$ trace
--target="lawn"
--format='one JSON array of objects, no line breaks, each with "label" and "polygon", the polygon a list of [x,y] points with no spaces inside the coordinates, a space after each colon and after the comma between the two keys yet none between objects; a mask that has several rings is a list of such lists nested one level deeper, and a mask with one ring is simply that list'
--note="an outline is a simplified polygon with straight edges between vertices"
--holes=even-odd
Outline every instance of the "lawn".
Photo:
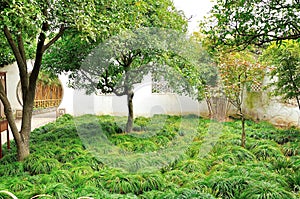
[{"label": "lawn", "polygon": [[[240,121],[217,123],[191,115],[179,117],[175,116],[156,115],[151,118],[140,117],[135,119],[134,131],[129,134],[122,133],[126,122],[126,117],[98,116],[87,115],[74,118],[69,115],[64,115],[55,122],[48,124],[33,131],[31,138],[31,155],[23,162],[16,162],[16,152],[14,142],[11,151],[4,151],[4,156],[0,161],[0,189],[9,191],[21,199],[31,198],[37,195],[42,195],[38,198],[77,198],[81,197],[104,198],[173,198],[188,199],[192,198],[211,199],[217,198],[254,199],[287,199],[300,198],[300,131],[294,128],[286,129],[278,129],[265,122],[257,123],[250,121],[246,121],[247,140],[245,148],[240,147]],[[0,198],[11,198],[2,192]]]}]

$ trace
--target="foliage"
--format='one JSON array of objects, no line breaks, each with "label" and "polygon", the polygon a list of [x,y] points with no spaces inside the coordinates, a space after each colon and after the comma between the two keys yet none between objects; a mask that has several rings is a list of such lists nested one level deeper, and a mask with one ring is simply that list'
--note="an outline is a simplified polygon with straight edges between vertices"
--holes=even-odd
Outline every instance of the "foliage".
[{"label": "foliage", "polygon": [[259,0],[251,1],[217,0],[215,4],[210,12],[210,16],[202,23],[202,29],[204,34],[208,35],[211,41],[213,41],[214,45],[228,45],[232,47],[236,47],[239,49],[244,49],[251,44],[260,45],[273,41],[281,41],[287,39],[299,40],[300,36],[299,26],[300,26],[299,14],[300,6],[299,1],[295,0],[289,1],[281,0],[257,1]]},{"label": "foliage", "polygon": [[260,64],[256,60],[253,54],[246,52],[235,52],[221,55],[220,60],[220,64],[219,68],[221,81],[224,87],[225,94],[229,101],[237,110],[238,115],[242,118],[242,132],[241,145],[245,148],[245,123],[244,125],[245,118],[243,108],[243,104],[245,92],[245,89],[250,89],[252,85],[255,85],[261,83],[264,73],[264,67]]},{"label": "foliage", "polygon": [[[246,148],[241,147],[234,141],[240,134],[237,129],[240,121],[224,122],[222,135],[209,153],[204,157],[195,153],[192,158],[188,156],[191,152],[186,150],[187,156],[183,155],[170,163],[165,167],[147,172],[141,172],[137,170],[130,172],[114,168],[109,164],[102,163],[99,157],[93,155],[79,136],[75,125],[85,125],[91,132],[97,123],[92,123],[92,116],[88,115],[75,118],[69,115],[64,115],[55,121],[33,131],[31,142],[34,152],[23,162],[16,162],[15,156],[16,150],[13,146],[10,152],[4,149],[5,155],[0,161],[0,174],[4,177],[0,179],[0,190],[8,190],[20,198],[30,198],[37,195],[48,194],[43,198],[78,198],[83,196],[97,198],[206,198],[210,199],[221,198],[227,199],[254,198],[265,198],[276,199],[287,198],[292,199],[298,197],[300,184],[299,170],[300,166],[300,155],[294,153],[284,154],[284,146],[289,143],[296,144],[300,138],[299,129],[277,129],[266,122],[258,123],[246,120],[249,131],[248,138],[249,142]],[[210,125],[209,121],[196,117],[184,117],[159,115],[150,118],[145,133],[151,129],[156,132],[147,137],[141,134],[121,134],[110,129],[105,129],[107,137],[115,145],[126,145],[139,152],[144,152],[148,153],[159,148],[165,147],[180,134],[178,125],[184,120],[199,123],[197,136],[191,145],[193,149],[200,151],[206,133],[205,129]],[[96,122],[100,124],[115,124],[121,121],[126,121],[126,117],[98,116]],[[287,136],[294,135],[285,143],[276,143],[276,136]],[[142,143],[155,146],[155,148],[136,147]],[[157,140],[163,136],[167,143],[161,144]],[[52,136],[51,147],[46,136]],[[176,136],[168,136],[167,131],[171,131]],[[4,193],[0,193],[0,198],[8,198]],[[186,125],[184,131],[186,132],[192,125]],[[95,144],[100,144],[94,134]],[[159,135],[159,130],[164,131],[164,135]],[[158,121],[159,127],[152,120]],[[83,134],[89,135],[87,131]]]},{"label": "foliage", "polygon": [[250,53],[244,52],[234,52],[222,55],[221,54],[220,62],[219,71],[226,95],[229,99],[232,104],[239,110],[241,108],[244,94],[244,88],[249,90],[251,85],[256,85],[261,83],[263,77],[264,71],[264,67],[256,61],[254,55]]},{"label": "foliage", "polygon": [[46,69],[56,73],[60,73],[66,71],[73,71],[80,68],[82,64],[82,62],[91,51],[93,49],[110,37],[116,35],[123,30],[132,30],[144,27],[153,27],[170,29],[174,29],[180,31],[185,31],[187,27],[183,13],[177,10],[176,9],[172,1],[168,0],[153,1],[153,0],[140,1],[136,0],[126,0],[124,1],[117,1],[113,2],[107,1],[99,2],[97,6],[102,10],[98,24],[100,27],[104,27],[101,31],[93,33],[97,34],[94,41],[86,41],[81,39],[81,35],[73,31],[67,32],[57,44],[53,46],[53,50],[45,55],[45,59],[43,63]]},{"label": "foliage", "polygon": [[271,44],[263,53],[262,58],[267,64],[271,65],[270,77],[274,80],[270,84],[271,88],[274,88],[273,94],[277,96],[282,96],[284,100],[292,99],[296,99],[300,111],[300,94],[299,90],[300,76],[300,43],[292,40],[287,40],[278,45],[275,43]]},{"label": "foliage", "polygon": [[[1,3],[0,8],[0,25],[1,53],[0,65],[16,61],[18,68],[22,91],[23,111],[23,119],[20,131],[17,128],[10,102],[1,83],[0,88],[0,97],[5,109],[5,114],[17,145],[18,152],[17,156],[20,161],[24,160],[30,153],[30,134],[32,113],[37,79],[40,71],[43,57],[45,52],[58,40],[63,36],[66,31],[77,33],[83,39],[89,40],[96,38],[96,32],[106,31],[112,24],[108,22],[115,20],[110,13],[105,12],[105,10],[109,11],[108,2],[110,6],[115,6],[120,1],[115,1],[114,5],[110,2],[81,0],[68,2],[61,0],[8,0]],[[34,60],[32,71],[28,68],[27,62],[30,58]]]}]

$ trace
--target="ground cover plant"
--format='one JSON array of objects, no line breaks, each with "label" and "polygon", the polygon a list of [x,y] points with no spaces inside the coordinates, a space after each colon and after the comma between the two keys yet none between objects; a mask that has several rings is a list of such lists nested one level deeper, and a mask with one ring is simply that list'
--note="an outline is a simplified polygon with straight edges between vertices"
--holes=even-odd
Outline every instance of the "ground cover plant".
[{"label": "ground cover plant", "polygon": [[[297,128],[283,129],[278,129],[265,122],[257,123],[246,120],[247,134],[247,140],[245,148],[241,147],[239,130],[241,125],[239,121],[224,122],[221,128],[222,132],[208,153],[204,154],[203,147],[212,123],[208,120],[191,115],[182,117],[176,116],[156,115],[151,118],[136,118],[132,134],[123,133],[126,125],[126,117],[96,116],[87,115],[75,118],[69,115],[64,115],[55,122],[48,124],[33,131],[31,140],[32,154],[22,162],[17,162],[15,145],[13,142],[11,151],[4,151],[4,156],[0,161],[0,190],[8,191],[14,194],[19,198],[32,198],[39,195],[39,198],[77,198],[81,197],[104,198],[167,198],[236,199],[291,199],[300,197],[300,156],[299,152],[300,132]],[[132,165],[134,170],[130,171],[107,164],[91,152],[92,148],[100,144],[97,136],[96,125],[100,125],[106,137],[114,145],[119,147],[121,152],[136,152],[145,154],[161,150],[179,143],[180,139],[193,130],[195,135],[182,154],[158,169],[147,172],[139,170],[147,163],[147,159],[143,159]],[[5,192],[0,192],[0,198],[13,198]],[[94,135],[93,139],[86,139],[83,144],[84,136],[88,137]],[[78,133],[81,127],[86,130]],[[188,124],[197,124],[197,129],[193,126]]]}]

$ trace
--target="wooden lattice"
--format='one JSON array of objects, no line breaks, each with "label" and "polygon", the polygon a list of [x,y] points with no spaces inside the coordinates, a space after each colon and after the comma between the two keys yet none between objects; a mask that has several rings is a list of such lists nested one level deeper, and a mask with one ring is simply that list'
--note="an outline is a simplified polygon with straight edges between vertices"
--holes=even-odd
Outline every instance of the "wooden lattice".
[{"label": "wooden lattice", "polygon": [[153,80],[152,83],[152,93],[166,94],[167,93],[173,93],[173,92],[169,85],[167,81],[163,80],[157,81]]},{"label": "wooden lattice", "polygon": [[252,84],[250,90],[252,92],[258,92],[262,91],[262,84],[260,83],[256,84]]}]

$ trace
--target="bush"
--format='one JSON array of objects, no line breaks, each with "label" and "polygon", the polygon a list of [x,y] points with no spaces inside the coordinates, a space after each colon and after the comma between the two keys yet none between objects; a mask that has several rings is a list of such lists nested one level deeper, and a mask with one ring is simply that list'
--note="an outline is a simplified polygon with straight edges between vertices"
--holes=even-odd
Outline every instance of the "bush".
[{"label": "bush", "polygon": [[292,193],[279,186],[276,184],[271,183],[262,181],[252,181],[248,187],[242,192],[240,198],[243,199],[258,199],[256,198],[265,199],[296,199],[296,196]]},{"label": "bush", "polygon": [[279,148],[269,145],[265,144],[267,145],[261,145],[256,147],[251,150],[256,157],[260,160],[265,160],[269,158],[275,157],[278,158],[283,157],[283,155]]},{"label": "bush", "polygon": [[202,162],[198,160],[194,159],[188,159],[190,160],[185,160],[178,163],[175,167],[175,169],[177,169],[183,171],[187,173],[197,172],[201,173],[205,173],[207,169],[206,170],[206,165]]},{"label": "bush", "polygon": [[60,163],[55,159],[43,158],[43,157],[32,154],[27,158],[25,159],[24,164],[24,170],[29,172],[32,175],[43,174],[50,173],[53,168],[60,168]]}]

